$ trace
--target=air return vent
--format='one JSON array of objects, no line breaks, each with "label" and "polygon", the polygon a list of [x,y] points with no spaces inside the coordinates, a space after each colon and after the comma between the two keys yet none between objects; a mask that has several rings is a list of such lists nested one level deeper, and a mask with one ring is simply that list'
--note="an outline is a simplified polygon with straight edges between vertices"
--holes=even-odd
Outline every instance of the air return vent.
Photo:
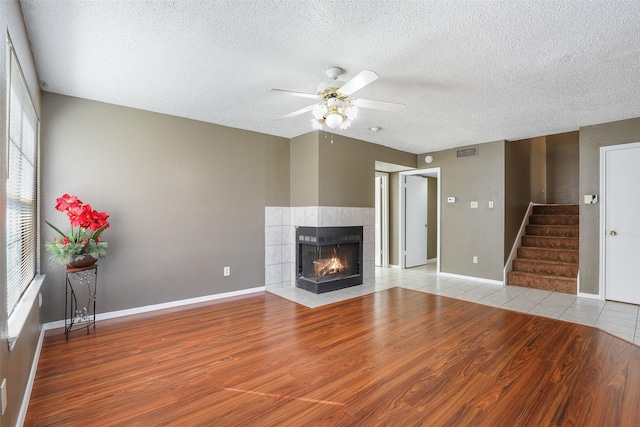
[{"label": "air return vent", "polygon": [[457,157],[459,158],[464,157],[477,156],[477,147],[473,147],[469,148],[466,148],[457,150]]}]

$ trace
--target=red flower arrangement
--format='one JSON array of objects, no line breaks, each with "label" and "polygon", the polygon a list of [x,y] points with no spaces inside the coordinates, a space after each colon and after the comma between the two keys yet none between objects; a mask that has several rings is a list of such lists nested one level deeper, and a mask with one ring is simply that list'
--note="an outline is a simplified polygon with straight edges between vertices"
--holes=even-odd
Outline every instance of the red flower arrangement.
[{"label": "red flower arrangement", "polygon": [[72,230],[66,234],[46,220],[47,224],[60,234],[62,238],[57,237],[46,245],[47,249],[51,254],[51,260],[63,264],[67,264],[81,260],[88,256],[97,259],[106,256],[107,242],[100,241],[102,232],[110,226],[107,220],[109,216],[104,212],[97,212],[89,204],[85,204],[75,196],[65,194],[56,200],[56,210],[67,213]]}]

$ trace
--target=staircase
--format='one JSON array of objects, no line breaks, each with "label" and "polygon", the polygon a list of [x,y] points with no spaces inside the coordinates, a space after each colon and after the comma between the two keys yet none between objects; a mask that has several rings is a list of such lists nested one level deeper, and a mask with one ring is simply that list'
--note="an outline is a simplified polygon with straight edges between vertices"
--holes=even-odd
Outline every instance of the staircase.
[{"label": "staircase", "polygon": [[535,205],[526,228],[526,234],[522,238],[522,246],[518,248],[517,258],[513,260],[513,270],[507,274],[507,284],[573,294],[577,293],[577,280],[579,264],[579,205]]}]

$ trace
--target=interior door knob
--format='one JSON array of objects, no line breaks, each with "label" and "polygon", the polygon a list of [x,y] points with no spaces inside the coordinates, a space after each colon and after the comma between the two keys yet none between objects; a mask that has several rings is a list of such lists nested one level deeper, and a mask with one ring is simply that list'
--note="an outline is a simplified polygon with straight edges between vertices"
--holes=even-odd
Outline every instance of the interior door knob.
[{"label": "interior door knob", "polygon": [[611,230],[609,234],[611,235],[609,236],[616,236],[617,234],[617,232],[613,230]]}]

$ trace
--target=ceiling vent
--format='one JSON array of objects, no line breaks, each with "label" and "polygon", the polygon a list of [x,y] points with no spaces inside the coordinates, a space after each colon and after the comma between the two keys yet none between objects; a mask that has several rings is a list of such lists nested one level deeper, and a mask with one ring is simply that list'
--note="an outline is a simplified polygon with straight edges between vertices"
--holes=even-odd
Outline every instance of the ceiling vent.
[{"label": "ceiling vent", "polygon": [[477,156],[477,147],[473,147],[469,148],[466,148],[457,150],[457,156],[458,158],[465,157]]}]

